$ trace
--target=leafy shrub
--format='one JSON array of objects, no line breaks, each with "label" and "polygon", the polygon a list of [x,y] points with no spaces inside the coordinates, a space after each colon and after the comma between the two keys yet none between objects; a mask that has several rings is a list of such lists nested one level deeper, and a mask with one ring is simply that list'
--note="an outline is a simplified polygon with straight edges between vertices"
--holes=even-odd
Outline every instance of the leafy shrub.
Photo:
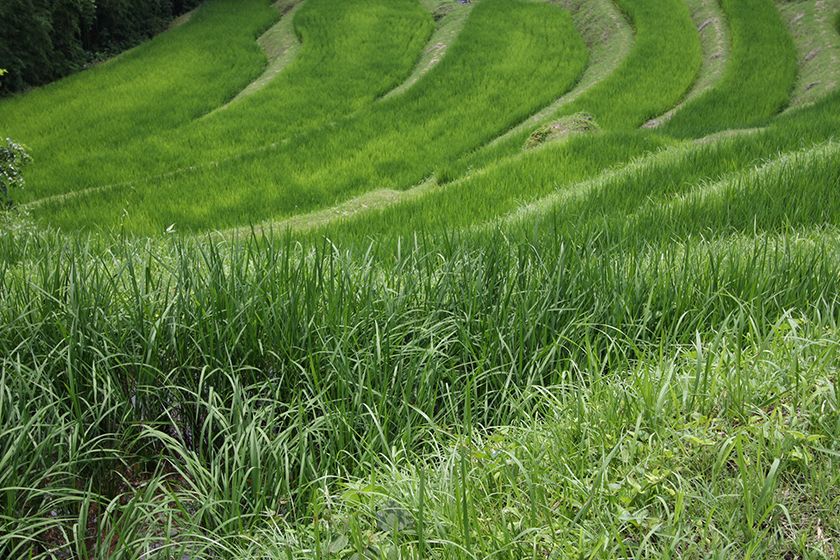
[{"label": "leafy shrub", "polygon": [[0,147],[0,207],[9,208],[13,205],[12,196],[13,190],[24,187],[24,179],[22,175],[22,170],[31,160],[31,159],[25,147],[8,138],[7,137],[5,146]]}]

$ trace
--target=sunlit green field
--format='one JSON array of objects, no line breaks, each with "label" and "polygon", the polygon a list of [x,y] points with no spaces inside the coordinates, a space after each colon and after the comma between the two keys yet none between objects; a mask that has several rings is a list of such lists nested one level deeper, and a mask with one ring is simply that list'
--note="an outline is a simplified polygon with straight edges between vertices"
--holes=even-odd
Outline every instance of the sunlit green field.
[{"label": "sunlit green field", "polygon": [[472,0],[206,0],[186,22],[98,66],[41,88],[0,100],[0,135],[27,145],[33,158],[12,209],[0,211],[0,559],[320,559],[838,558],[840,540],[840,0]]}]

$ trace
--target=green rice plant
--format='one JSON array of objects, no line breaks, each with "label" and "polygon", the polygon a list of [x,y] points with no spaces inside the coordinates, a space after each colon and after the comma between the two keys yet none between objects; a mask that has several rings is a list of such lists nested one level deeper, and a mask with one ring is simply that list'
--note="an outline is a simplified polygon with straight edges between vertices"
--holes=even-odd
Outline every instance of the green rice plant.
[{"label": "green rice plant", "polygon": [[[559,109],[549,120],[584,112],[593,116],[598,126],[605,130],[625,130],[637,128],[676,105],[689,89],[699,73],[702,57],[699,37],[685,3],[671,0],[659,0],[652,2],[622,0],[617,2],[635,28],[635,41],[628,55],[613,72],[573,101]],[[500,141],[470,153],[456,161],[440,167],[439,175],[446,181],[461,177],[475,169],[480,169],[495,161],[519,152],[532,130],[525,129]]]},{"label": "green rice plant", "polygon": [[682,108],[664,127],[664,132],[681,137],[699,137],[726,129],[745,128],[762,124],[785,107],[793,90],[797,75],[797,53],[791,37],[774,4],[771,0],[727,1],[722,2],[730,27],[731,53],[724,78],[715,88]]},{"label": "green rice plant", "polygon": [[188,23],[159,35],[153,39],[104,63],[50,85],[0,101],[0,131],[30,146],[38,164],[31,172],[32,191],[25,195],[25,200],[75,188],[67,172],[92,154],[122,149],[128,144],[181,125],[208,112],[223,103],[259,74],[265,58],[255,43],[255,37],[277,17],[266,0],[211,0],[200,7]]},{"label": "green rice plant", "polygon": [[[698,216],[695,223],[662,221],[666,216],[660,215],[656,223],[649,222],[645,230],[634,235],[628,228],[628,218],[643,208],[654,211],[665,210],[674,199],[695,191],[704,192],[707,185],[737,183],[740,177],[752,177],[752,169],[778,158],[780,153],[792,154],[814,148],[835,137],[839,122],[837,109],[840,97],[836,94],[809,107],[779,118],[768,128],[757,132],[701,141],[674,147],[642,159],[616,171],[559,189],[542,200],[524,206],[506,217],[512,231],[542,231],[549,235],[580,239],[597,238],[602,244],[630,246],[647,243],[660,232],[666,237],[681,230],[699,232],[706,220]],[[758,225],[765,216],[771,229],[784,228],[786,220],[818,227],[835,219],[830,201],[826,205],[826,188],[830,193],[835,181],[828,168],[813,176],[805,163],[807,156],[797,162],[803,169],[791,169],[792,174],[783,189],[791,191],[780,198],[790,202],[789,196],[802,196],[802,203],[778,205],[768,202],[768,213],[763,215],[761,206],[747,202],[741,209],[745,214],[734,220],[747,228]],[[763,196],[763,184],[750,179],[742,184],[748,199]],[[706,233],[719,234],[727,218],[719,217],[724,221],[711,223]]]},{"label": "green rice plant", "polygon": [[636,28],[636,41],[629,55],[614,73],[561,111],[560,116],[583,112],[591,114],[603,129],[632,129],[663,113],[678,102],[698,76],[702,58],[699,36],[684,2],[668,0],[647,1],[619,0],[619,5]]},{"label": "green rice plant", "polygon": [[[64,227],[119,226],[135,232],[162,231],[172,225],[184,229],[210,229],[276,218],[322,207],[375,187],[406,188],[430,175],[438,162],[445,162],[490,139],[574,85],[585,64],[586,51],[567,13],[557,7],[530,3],[487,0],[476,6],[459,38],[442,61],[404,94],[389,98],[330,127],[297,136],[282,145],[183,173],[46,202],[32,209],[35,216]],[[228,115],[253,102],[251,98],[219,114]]]},{"label": "green rice plant", "polygon": [[840,225],[840,208],[837,203],[836,189],[840,182],[840,150],[835,142],[831,142],[817,147],[785,155],[759,168],[727,178],[717,183],[701,184],[685,193],[665,201],[649,201],[634,215],[628,217],[628,229],[641,229],[645,232],[627,235],[649,239],[655,235],[670,237],[683,237],[687,235],[719,234],[728,231],[749,232],[817,224]]},{"label": "green rice plant", "polygon": [[634,157],[655,151],[664,145],[662,140],[650,134],[618,133],[614,134],[579,135],[491,166],[462,180],[430,189],[415,197],[397,201],[392,205],[385,208],[360,213],[349,218],[317,229],[312,236],[324,236],[347,243],[354,239],[365,243],[368,239],[387,235],[409,238],[417,232],[444,232],[490,222],[554,191],[623,164]]},{"label": "green rice plant", "polygon": [[[57,120],[41,106],[34,106],[40,122],[56,131],[53,136],[68,154],[57,158],[33,144],[34,156],[40,163],[32,175],[28,201],[121,183],[141,177],[165,175],[171,181],[173,177],[201,166],[214,167],[219,160],[246,153],[271,151],[290,137],[308,128],[318,128],[374,101],[408,74],[432,28],[431,17],[412,0],[309,0],[295,13],[294,26],[303,44],[296,59],[264,89],[224,110],[216,110],[259,75],[259,63],[245,79],[240,79],[216,99],[203,92],[203,82],[215,80],[212,76],[183,74],[204,100],[200,110],[187,111],[187,103],[167,89],[162,99],[141,95],[137,98],[155,103],[113,111],[96,96],[81,96],[101,105],[99,110],[90,108],[84,112],[90,121],[85,128],[77,128],[75,119]],[[211,42],[228,35],[229,27],[245,34],[241,39],[259,62],[265,61],[255,41],[260,29],[249,29],[230,17],[230,13],[246,19],[271,12],[265,0],[255,0],[254,6],[237,4],[235,11],[221,3],[214,19],[196,18],[187,25]],[[89,87],[106,97],[112,94],[84,72],[72,78],[64,89],[66,96],[75,96]],[[39,131],[16,130],[27,117],[13,106],[6,110],[10,125],[22,139],[39,135]],[[165,88],[179,85],[169,80],[180,71],[163,66],[162,76],[151,82]],[[155,57],[142,47],[132,56],[142,68],[155,65]],[[121,83],[129,87],[132,82],[127,76],[149,82],[135,67],[120,70]],[[187,35],[183,48],[209,53],[214,49]],[[181,118],[167,127],[166,111],[180,112]],[[100,139],[95,148],[86,145],[86,134],[94,134]],[[164,42],[159,48],[177,57],[178,50]],[[148,121],[156,134],[143,134],[142,121]],[[122,57],[108,64],[123,69]],[[68,176],[67,162],[73,162],[75,171]],[[44,104],[61,102],[50,96]],[[19,103],[24,106],[28,97],[22,96]]]}]

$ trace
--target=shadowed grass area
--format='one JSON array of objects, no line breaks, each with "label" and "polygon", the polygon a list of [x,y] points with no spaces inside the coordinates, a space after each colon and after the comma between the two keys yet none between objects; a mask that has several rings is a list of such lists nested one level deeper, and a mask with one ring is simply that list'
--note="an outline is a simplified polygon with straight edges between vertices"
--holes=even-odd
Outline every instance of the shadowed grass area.
[{"label": "shadowed grass area", "polygon": [[722,4],[730,26],[731,54],[724,78],[718,86],[681,109],[663,128],[663,132],[680,137],[699,137],[723,130],[749,127],[763,124],[787,105],[797,77],[797,53],[793,42],[772,0],[724,0]]}]

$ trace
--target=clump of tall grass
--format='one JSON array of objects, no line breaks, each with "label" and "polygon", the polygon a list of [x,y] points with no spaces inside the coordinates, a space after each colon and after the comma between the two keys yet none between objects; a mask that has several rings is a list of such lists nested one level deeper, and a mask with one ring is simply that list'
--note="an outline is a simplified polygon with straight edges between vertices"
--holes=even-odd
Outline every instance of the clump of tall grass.
[{"label": "clump of tall grass", "polygon": [[535,420],[526,414],[512,425],[438,435],[440,446],[421,460],[397,459],[340,482],[336,489],[319,488],[320,516],[305,525],[272,527],[261,531],[241,554],[244,558],[278,557],[307,558],[320,548],[325,552],[405,558],[674,558],[700,558],[736,556],[829,558],[834,554],[834,542],[840,534],[837,452],[839,404],[836,394],[837,326],[786,315],[765,334],[732,335],[725,327],[709,337],[698,336],[693,343],[627,363],[625,368],[604,372],[596,358],[573,369],[561,384],[533,390],[540,417]]}]

